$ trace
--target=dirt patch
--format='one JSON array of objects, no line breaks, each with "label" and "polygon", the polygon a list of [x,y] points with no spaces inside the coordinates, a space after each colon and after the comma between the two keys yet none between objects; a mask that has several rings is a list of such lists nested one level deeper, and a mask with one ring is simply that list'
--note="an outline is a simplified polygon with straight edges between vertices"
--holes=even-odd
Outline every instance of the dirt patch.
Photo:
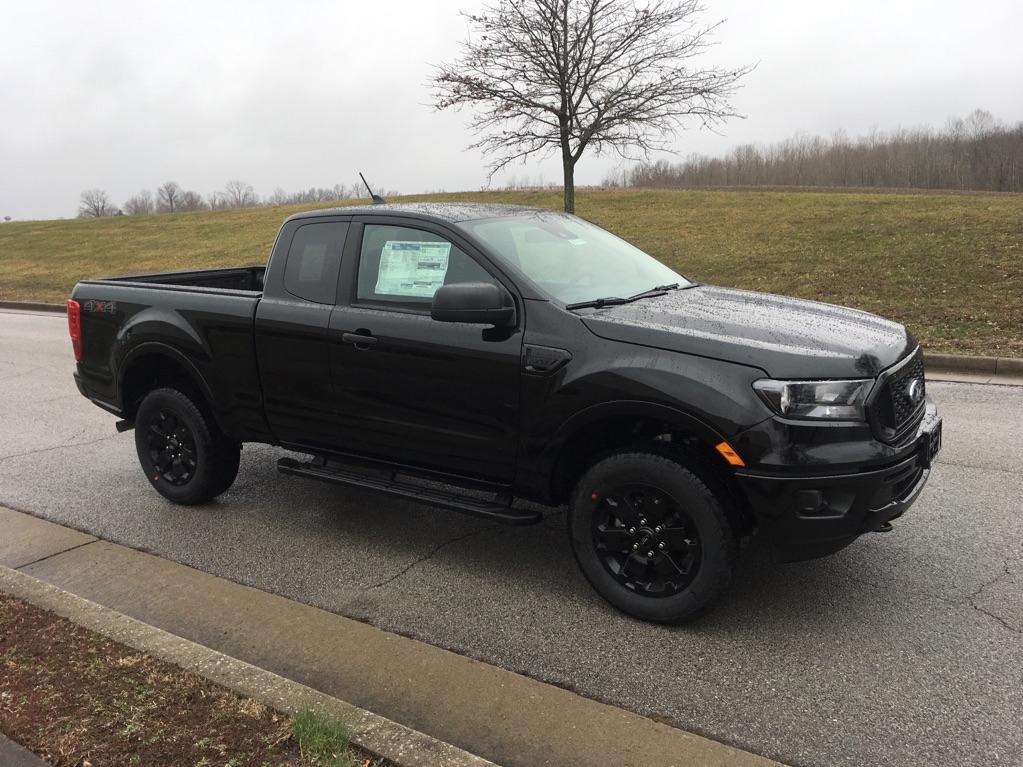
[{"label": "dirt patch", "polygon": [[46,611],[0,593],[0,731],[55,765],[79,767],[114,765],[232,767],[327,764],[367,764],[371,763],[350,751],[325,761],[302,754],[292,734],[292,719],[165,662],[105,638]]}]

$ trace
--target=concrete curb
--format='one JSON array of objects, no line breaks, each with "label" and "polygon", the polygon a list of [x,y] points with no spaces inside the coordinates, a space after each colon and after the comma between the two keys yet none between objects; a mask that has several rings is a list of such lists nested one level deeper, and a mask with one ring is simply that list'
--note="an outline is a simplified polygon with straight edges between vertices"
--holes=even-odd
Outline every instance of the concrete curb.
[{"label": "concrete curb", "polygon": [[10,309],[26,311],[39,311],[65,314],[67,310],[66,305],[60,304],[39,303],[6,301],[0,301],[0,309]]},{"label": "concrete curb", "polygon": [[998,358],[983,356],[940,354],[925,352],[924,356],[925,368],[931,368],[949,371],[957,371],[973,373],[993,374],[997,373],[997,364]]},{"label": "concrete curb", "polygon": [[49,767],[48,763],[43,760],[35,754],[0,733],[0,763],[5,767]]},{"label": "concrete curb", "polygon": [[352,742],[375,757],[385,759],[401,767],[496,767],[494,763],[427,735],[278,675],[164,631],[8,567],[0,566],[0,590],[65,618],[114,640],[198,674],[213,682],[282,712],[292,714],[303,708],[310,707],[347,722],[353,729]]},{"label": "concrete curb", "polygon": [[932,367],[936,370],[998,375],[1018,376],[1023,375],[1023,358],[1011,358],[942,354],[924,352],[925,367]]}]

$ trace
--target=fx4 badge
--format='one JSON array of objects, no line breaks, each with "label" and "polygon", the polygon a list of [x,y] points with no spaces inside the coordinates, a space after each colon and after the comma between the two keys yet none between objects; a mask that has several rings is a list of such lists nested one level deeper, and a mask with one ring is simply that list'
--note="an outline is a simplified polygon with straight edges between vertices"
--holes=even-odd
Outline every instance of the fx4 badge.
[{"label": "fx4 badge", "polygon": [[82,304],[82,310],[86,312],[95,313],[101,313],[114,314],[116,311],[116,303],[113,301],[106,301],[88,300]]}]

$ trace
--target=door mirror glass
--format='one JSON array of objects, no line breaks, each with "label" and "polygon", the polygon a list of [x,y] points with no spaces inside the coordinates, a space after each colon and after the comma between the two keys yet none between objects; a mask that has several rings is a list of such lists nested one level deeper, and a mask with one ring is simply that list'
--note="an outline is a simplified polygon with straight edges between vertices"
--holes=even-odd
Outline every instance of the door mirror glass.
[{"label": "door mirror glass", "polygon": [[441,286],[434,294],[431,309],[431,317],[436,321],[492,325],[498,327],[508,327],[515,323],[515,308],[510,294],[503,288],[492,283],[480,282],[464,282]]}]

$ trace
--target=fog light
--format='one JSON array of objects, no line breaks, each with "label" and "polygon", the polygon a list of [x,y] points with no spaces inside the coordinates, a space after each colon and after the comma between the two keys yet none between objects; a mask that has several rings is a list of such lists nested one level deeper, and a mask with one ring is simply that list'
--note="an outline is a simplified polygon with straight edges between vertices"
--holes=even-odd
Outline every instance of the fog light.
[{"label": "fog light", "polygon": [[798,490],[794,496],[795,503],[798,513],[805,515],[811,515],[823,513],[828,510],[828,505],[821,491],[817,490]]}]

